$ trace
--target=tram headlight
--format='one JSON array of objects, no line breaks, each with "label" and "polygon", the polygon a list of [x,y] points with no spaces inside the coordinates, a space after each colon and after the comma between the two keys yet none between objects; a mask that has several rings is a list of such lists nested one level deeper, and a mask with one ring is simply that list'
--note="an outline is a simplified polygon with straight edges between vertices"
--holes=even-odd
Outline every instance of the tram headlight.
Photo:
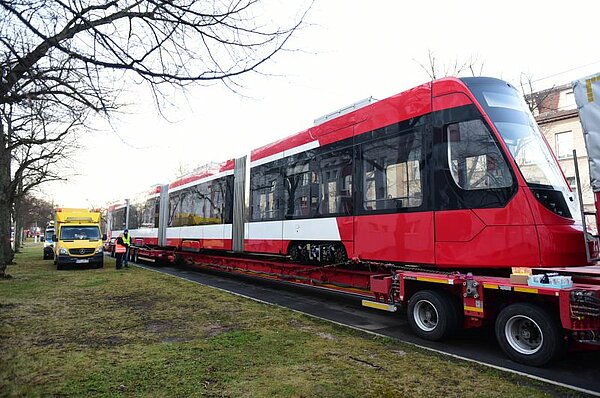
[{"label": "tram headlight", "polygon": [[548,209],[557,214],[563,217],[572,218],[572,216],[563,194],[561,191],[545,188],[531,188],[532,191],[537,200]]}]

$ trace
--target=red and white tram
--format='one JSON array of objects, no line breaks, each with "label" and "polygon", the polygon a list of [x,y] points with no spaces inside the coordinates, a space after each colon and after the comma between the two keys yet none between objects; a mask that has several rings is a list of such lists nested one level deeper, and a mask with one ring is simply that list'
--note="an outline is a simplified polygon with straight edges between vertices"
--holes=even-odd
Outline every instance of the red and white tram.
[{"label": "red and white tram", "polygon": [[[157,190],[143,203],[130,203],[129,226],[135,245],[146,246],[158,245],[192,251],[208,249],[289,256],[293,259],[334,263],[355,259],[420,265],[438,268],[483,268],[573,266],[586,264],[583,234],[577,202],[557,163],[520,94],[504,81],[488,78],[447,78],[431,82],[326,121],[299,133],[252,151],[250,156],[228,161],[215,168],[174,182]],[[162,193],[164,204],[162,221],[160,201]]]}]

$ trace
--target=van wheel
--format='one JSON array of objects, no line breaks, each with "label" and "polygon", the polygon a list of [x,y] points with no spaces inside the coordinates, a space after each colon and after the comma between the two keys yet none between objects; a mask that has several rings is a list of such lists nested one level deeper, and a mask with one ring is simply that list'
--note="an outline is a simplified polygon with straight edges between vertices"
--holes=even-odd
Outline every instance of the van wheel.
[{"label": "van wheel", "polygon": [[453,297],[447,293],[433,290],[423,290],[416,293],[410,298],[408,306],[408,321],[411,328],[415,334],[424,339],[432,341],[436,341],[441,340],[451,335],[457,331],[461,325],[462,315],[460,308]]},{"label": "van wheel", "polygon": [[497,317],[495,325],[496,336],[500,346],[507,356],[517,362],[532,366],[542,366],[559,357],[565,348],[561,327],[558,319],[543,307],[529,303],[515,303],[504,308]]}]

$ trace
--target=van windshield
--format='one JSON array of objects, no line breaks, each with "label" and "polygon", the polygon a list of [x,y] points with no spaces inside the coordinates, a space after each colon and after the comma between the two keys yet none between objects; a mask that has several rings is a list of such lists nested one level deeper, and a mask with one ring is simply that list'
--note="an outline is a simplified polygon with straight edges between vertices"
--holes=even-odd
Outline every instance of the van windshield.
[{"label": "van windshield", "polygon": [[65,226],[61,228],[60,237],[61,240],[100,240],[100,229],[96,226]]}]

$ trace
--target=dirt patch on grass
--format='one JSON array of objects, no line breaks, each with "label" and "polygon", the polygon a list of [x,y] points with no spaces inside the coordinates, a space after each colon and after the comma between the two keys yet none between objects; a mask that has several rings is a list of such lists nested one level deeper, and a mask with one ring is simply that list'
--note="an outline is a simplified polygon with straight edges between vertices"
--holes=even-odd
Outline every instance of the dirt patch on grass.
[{"label": "dirt patch on grass", "polygon": [[188,342],[194,339],[188,336],[167,336],[160,339],[160,341],[164,343],[175,343]]},{"label": "dirt patch on grass", "polygon": [[140,312],[146,312],[151,310],[155,307],[157,303],[161,301],[161,297],[157,295],[151,295],[135,293],[131,293],[123,296],[116,296],[112,298],[112,301],[119,305],[127,307],[135,311]]},{"label": "dirt patch on grass", "polygon": [[204,334],[204,337],[209,338],[215,337],[224,333],[225,333],[239,329],[239,326],[235,325],[216,325],[212,324],[214,325],[210,325]]},{"label": "dirt patch on grass", "polygon": [[110,336],[81,336],[51,336],[38,339],[33,342],[33,345],[41,347],[61,348],[68,344],[73,344],[89,348],[107,348],[119,346],[126,344],[126,340],[119,336],[114,335]]},{"label": "dirt patch on grass", "polygon": [[169,332],[176,328],[170,320],[152,320],[144,323],[144,329],[148,332],[161,334],[162,333]]}]

